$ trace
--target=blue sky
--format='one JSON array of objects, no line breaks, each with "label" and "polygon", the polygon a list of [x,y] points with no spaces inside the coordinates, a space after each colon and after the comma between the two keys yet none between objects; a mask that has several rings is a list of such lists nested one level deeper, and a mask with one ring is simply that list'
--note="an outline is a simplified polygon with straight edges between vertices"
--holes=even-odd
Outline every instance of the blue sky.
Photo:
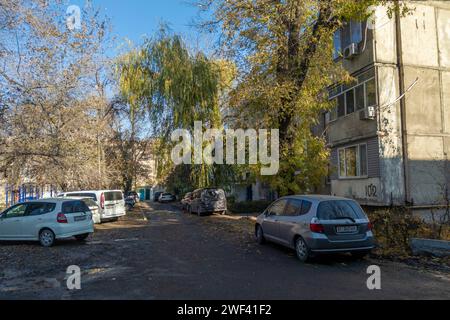
[{"label": "blue sky", "polygon": [[[191,27],[193,20],[198,15],[198,11],[196,7],[192,5],[193,0],[91,0],[95,8],[98,8],[110,18],[113,29],[113,33],[117,38],[117,44],[123,43],[125,38],[129,39],[135,44],[140,44],[144,35],[150,36],[158,30],[158,26],[162,22],[168,23],[173,32],[182,35],[191,47],[199,47],[208,51],[212,36],[204,35],[199,35],[198,31],[195,27]],[[70,3],[81,6],[85,5],[85,0],[71,0]],[[113,50],[112,55],[116,54]]]}]

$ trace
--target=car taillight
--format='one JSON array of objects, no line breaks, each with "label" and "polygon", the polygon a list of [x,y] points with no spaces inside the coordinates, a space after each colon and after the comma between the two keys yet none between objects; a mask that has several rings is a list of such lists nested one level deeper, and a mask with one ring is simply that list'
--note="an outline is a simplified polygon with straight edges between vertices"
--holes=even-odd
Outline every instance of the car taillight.
[{"label": "car taillight", "polygon": [[322,224],[312,223],[310,225],[310,230],[315,233],[323,233],[325,232],[324,227]]},{"label": "car taillight", "polygon": [[104,209],[105,199],[104,193],[102,193],[100,199],[100,205],[101,209]]},{"label": "car taillight", "polygon": [[369,222],[368,225],[368,229],[369,231],[373,231],[374,226],[373,223]]},{"label": "car taillight", "polygon": [[67,224],[68,222],[67,218],[63,213],[59,213],[57,216],[57,222],[63,224]]}]

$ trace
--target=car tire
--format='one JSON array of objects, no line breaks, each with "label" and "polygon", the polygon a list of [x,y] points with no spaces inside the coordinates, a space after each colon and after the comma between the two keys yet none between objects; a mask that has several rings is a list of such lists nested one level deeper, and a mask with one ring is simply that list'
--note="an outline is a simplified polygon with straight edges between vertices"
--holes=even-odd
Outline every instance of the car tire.
[{"label": "car tire", "polygon": [[370,251],[364,250],[362,251],[355,251],[351,252],[352,257],[358,260],[361,260],[367,257],[370,253]]},{"label": "car tire", "polygon": [[79,235],[75,236],[75,238],[77,241],[82,242],[86,240],[89,236],[89,234],[81,234],[83,235]]},{"label": "car tire", "polygon": [[265,240],[264,233],[262,227],[258,225],[256,228],[255,234],[256,240],[258,244],[262,245],[266,243],[266,238]]},{"label": "car tire", "polygon": [[39,234],[39,241],[42,247],[51,247],[54,245],[56,238],[55,240],[55,236],[54,232],[49,229],[43,229]]},{"label": "car tire", "polygon": [[311,252],[305,241],[302,237],[298,237],[295,244],[295,249],[297,257],[301,262],[307,262],[311,257]]}]

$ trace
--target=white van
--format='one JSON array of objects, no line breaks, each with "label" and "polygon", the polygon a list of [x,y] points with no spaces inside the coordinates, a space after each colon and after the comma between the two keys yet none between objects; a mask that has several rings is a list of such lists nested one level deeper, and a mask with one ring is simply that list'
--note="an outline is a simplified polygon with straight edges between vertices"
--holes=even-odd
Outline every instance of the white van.
[{"label": "white van", "polygon": [[119,217],[127,215],[126,214],[124,197],[122,191],[118,190],[100,190],[96,191],[84,191],[68,192],[59,194],[58,197],[76,197],[91,198],[96,202],[99,207],[100,219],[102,221],[119,218]]}]

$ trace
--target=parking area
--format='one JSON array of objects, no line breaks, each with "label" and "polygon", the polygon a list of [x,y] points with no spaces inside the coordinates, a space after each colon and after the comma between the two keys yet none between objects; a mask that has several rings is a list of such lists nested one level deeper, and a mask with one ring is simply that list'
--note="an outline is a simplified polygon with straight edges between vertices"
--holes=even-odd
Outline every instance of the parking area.
[{"label": "parking area", "polygon": [[[0,243],[0,299],[324,299],[448,299],[450,295],[450,274],[444,271],[425,271],[404,264],[372,259],[358,261],[347,255],[324,257],[307,264],[300,263],[291,250],[272,244],[260,246],[255,243],[253,236],[254,223],[248,219],[236,219],[221,216],[201,217],[182,213],[176,205],[141,203],[133,212],[116,222],[97,225],[95,234],[84,243],[73,241],[62,241],[52,248],[44,248],[35,243]],[[381,267],[382,290],[372,291],[367,288],[367,269],[371,264]],[[66,288],[67,268],[72,265],[79,266],[82,272],[81,289],[71,291]]]}]

